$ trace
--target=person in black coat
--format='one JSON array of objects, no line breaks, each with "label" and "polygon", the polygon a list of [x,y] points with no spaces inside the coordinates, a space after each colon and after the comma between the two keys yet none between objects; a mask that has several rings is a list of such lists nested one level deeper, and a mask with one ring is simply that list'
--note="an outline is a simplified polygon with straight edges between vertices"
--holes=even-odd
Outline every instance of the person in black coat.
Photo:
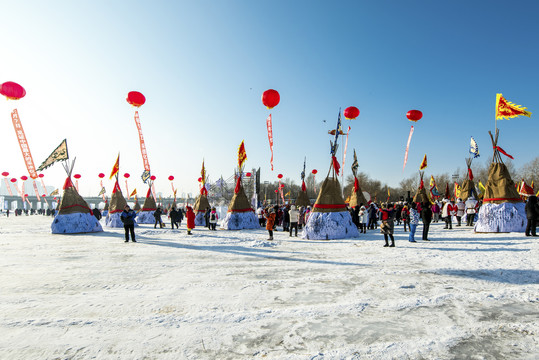
[{"label": "person in black coat", "polygon": [[527,224],[525,232],[525,236],[537,236],[536,232],[537,220],[539,216],[539,205],[537,201],[537,197],[532,195],[533,196],[529,196],[528,200],[525,206],[525,208],[527,219]]},{"label": "person in black coat", "polygon": [[153,217],[154,215],[155,221],[154,227],[155,229],[158,223],[159,223],[161,229],[163,226],[163,224],[161,220],[162,211],[160,207],[158,207],[154,212]]},{"label": "person in black coat", "polygon": [[427,241],[429,241],[428,236],[428,235],[430,224],[432,220],[432,212],[431,207],[429,203],[423,203],[421,206],[421,216],[423,224],[423,229],[422,240]]},{"label": "person in black coat", "polygon": [[124,208],[124,210],[120,216],[122,223],[123,221],[125,232],[125,242],[129,242],[129,233],[131,234],[131,238],[132,242],[136,242],[135,237],[134,226],[136,214],[127,204]]},{"label": "person in black coat", "polygon": [[179,214],[176,208],[172,208],[169,213],[169,217],[170,215],[172,229],[174,229],[174,225],[176,225],[176,228],[179,229]]},{"label": "person in black coat", "polygon": [[210,228],[210,218],[211,210],[208,206],[205,210],[204,216],[205,220],[205,227]]}]

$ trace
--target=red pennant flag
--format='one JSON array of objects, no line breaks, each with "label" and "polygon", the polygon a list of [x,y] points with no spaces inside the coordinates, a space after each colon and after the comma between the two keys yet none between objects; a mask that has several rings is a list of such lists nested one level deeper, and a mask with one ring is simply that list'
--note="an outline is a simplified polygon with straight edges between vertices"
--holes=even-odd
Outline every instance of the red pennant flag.
[{"label": "red pennant flag", "polygon": [[305,181],[302,181],[301,191],[302,190],[304,193],[307,189],[306,188]]},{"label": "red pennant flag", "polygon": [[332,160],[333,166],[337,175],[339,175],[340,165],[338,161],[335,156],[332,156]]},{"label": "red pennant flag", "polygon": [[508,157],[512,159],[514,159],[511,155],[507,154],[501,147],[497,146],[495,146],[495,150],[496,149],[503,154]]},{"label": "red pennant flag", "polygon": [[241,186],[241,176],[239,176],[237,180],[237,183],[234,191],[236,194],[239,193]]},{"label": "red pennant flag", "polygon": [[357,192],[359,189],[359,183],[357,177],[354,177],[354,192]]}]

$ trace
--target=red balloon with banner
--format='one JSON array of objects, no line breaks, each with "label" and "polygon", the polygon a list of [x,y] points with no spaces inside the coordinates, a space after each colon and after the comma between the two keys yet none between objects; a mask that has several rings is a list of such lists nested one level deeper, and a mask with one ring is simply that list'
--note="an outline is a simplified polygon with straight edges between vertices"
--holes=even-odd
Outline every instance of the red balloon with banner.
[{"label": "red balloon with banner", "polygon": [[101,179],[105,177],[105,174],[103,173],[99,173],[98,175],[99,179],[100,177]]},{"label": "red balloon with banner", "polygon": [[9,172],[2,172],[2,176],[6,177],[9,176]]},{"label": "red balloon with banner", "polygon": [[279,104],[280,100],[280,96],[278,92],[276,90],[270,89],[265,91],[264,91],[262,95],[262,102],[264,106],[265,106],[269,109],[271,109]]},{"label": "red balloon with banner", "polygon": [[347,120],[351,120],[355,119],[359,116],[360,112],[358,108],[353,106],[350,106],[344,110],[344,116]]},{"label": "red balloon with banner", "polygon": [[0,85],[0,94],[4,96],[9,100],[18,100],[22,98],[26,95],[26,92],[24,88],[20,85],[14,82],[9,81]]},{"label": "red balloon with banner", "polygon": [[128,93],[126,100],[129,104],[133,106],[138,108],[142,106],[145,102],[146,100],[145,96],[141,93],[137,91],[132,91]]},{"label": "red balloon with banner", "polygon": [[[138,111],[135,111],[134,119],[138,131],[141,154],[143,162],[144,170],[142,177],[145,183],[146,182],[150,173],[150,167],[148,158],[147,154],[147,150],[142,132],[139,114],[138,115]],[[128,93],[126,100],[129,104],[139,109],[146,101],[145,96],[141,93],[137,91],[132,91]]]},{"label": "red balloon with banner", "polygon": [[282,179],[283,177],[283,175],[282,174],[278,174],[277,178],[278,176],[278,179]]},{"label": "red balloon with banner", "polygon": [[[411,110],[407,112],[406,117],[407,117],[409,121],[415,122],[419,121],[422,117],[423,115],[421,111],[417,110]],[[410,143],[414,131],[414,127],[412,124],[409,134],[405,151],[403,166],[403,172],[404,170],[407,162]]]},{"label": "red balloon with banner", "polygon": [[9,180],[13,183],[16,183],[17,181],[17,179],[16,178],[12,178]]}]

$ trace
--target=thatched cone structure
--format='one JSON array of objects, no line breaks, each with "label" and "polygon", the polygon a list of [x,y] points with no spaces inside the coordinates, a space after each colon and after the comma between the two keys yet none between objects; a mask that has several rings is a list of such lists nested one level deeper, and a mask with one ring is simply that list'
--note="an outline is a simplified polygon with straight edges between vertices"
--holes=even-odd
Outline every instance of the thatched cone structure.
[{"label": "thatched cone structure", "polygon": [[489,130],[494,152],[492,162],[489,169],[488,179],[485,187],[485,191],[483,199],[483,205],[480,207],[478,220],[474,229],[477,232],[523,232],[525,228],[527,220],[526,220],[525,205],[521,199],[507,168],[503,162],[500,153],[501,148],[497,147],[499,132],[497,128],[495,138]]},{"label": "thatched cone structure", "polygon": [[207,208],[211,208],[209,202],[207,198],[207,194],[201,191],[201,193],[196,199],[193,209],[195,213],[195,225],[198,226],[206,226],[205,215],[206,210]]},{"label": "thatched cone structure", "polygon": [[138,200],[139,199],[135,197],[135,203],[133,209],[134,211],[138,213],[141,210],[141,206]]},{"label": "thatched cone structure", "polygon": [[157,208],[157,206],[151,190],[151,184],[150,184],[147,192],[145,200],[142,207],[138,213],[136,220],[138,224],[155,224],[154,212]]},{"label": "thatched cone structure", "polygon": [[467,168],[468,170],[466,179],[463,182],[461,186],[460,198],[464,201],[473,196],[476,200],[478,196],[473,179],[473,174],[471,168],[472,158],[467,158],[466,160]]},{"label": "thatched cone structure", "polygon": [[311,202],[308,196],[306,187],[305,182],[303,179],[302,182],[301,191],[299,192],[297,197],[295,201],[295,204],[297,208],[311,206]]},{"label": "thatched cone structure", "polygon": [[321,187],[316,201],[302,233],[302,238],[321,240],[327,240],[345,238],[358,237],[359,233],[357,227],[353,222],[350,214],[346,207],[339,182],[334,173],[330,178],[329,173]]},{"label": "thatched cone structure", "polygon": [[75,233],[98,232],[103,231],[102,227],[98,220],[94,217],[92,212],[85,200],[80,196],[68,175],[64,185],[64,191],[58,208],[58,212],[51,225],[51,231],[55,234],[70,234]]},{"label": "thatched cone structure", "polygon": [[422,203],[428,203],[428,204],[432,203],[432,201],[428,194],[424,185],[424,179],[423,181],[424,174],[425,173],[420,171],[420,184],[415,195],[413,199],[413,202],[424,204]]},{"label": "thatched cone structure", "polygon": [[118,183],[118,179],[117,178],[115,184],[109,205],[109,210],[105,222],[106,226],[111,227],[117,228],[119,227],[123,227],[123,223],[121,220],[120,216],[124,209],[127,203],[121,191],[120,187]]},{"label": "thatched cone structure", "polygon": [[241,181],[241,175],[238,179],[234,194],[229,205],[227,214],[222,221],[221,226],[222,229],[230,230],[253,229],[261,228],[260,227],[257,216],[252,208],[243,188]]},{"label": "thatched cone structure", "polygon": [[365,205],[367,204],[367,201],[359,185],[359,182],[356,176],[354,176],[354,186],[351,193],[350,198],[349,205],[352,209],[353,208],[362,204]]}]

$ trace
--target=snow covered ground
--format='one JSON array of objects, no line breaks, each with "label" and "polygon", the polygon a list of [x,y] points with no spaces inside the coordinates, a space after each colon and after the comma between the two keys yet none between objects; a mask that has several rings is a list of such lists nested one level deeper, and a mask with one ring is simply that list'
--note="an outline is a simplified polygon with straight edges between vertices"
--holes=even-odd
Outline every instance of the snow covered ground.
[{"label": "snow covered ground", "polygon": [[303,240],[278,231],[274,242],[268,243],[266,230],[228,231],[196,228],[193,236],[187,236],[184,222],[179,230],[155,229],[150,225],[142,225],[136,229],[138,243],[123,243],[123,229],[104,228],[106,232],[80,235],[50,235],[51,218],[42,216],[16,217],[0,217],[0,359],[390,359],[538,359],[539,352],[539,238],[528,238],[521,234],[474,234],[467,226],[444,231],[441,223],[431,225],[431,242],[409,243],[401,227],[397,227],[395,248],[384,248],[382,237],[377,230],[355,239],[328,241]]}]

